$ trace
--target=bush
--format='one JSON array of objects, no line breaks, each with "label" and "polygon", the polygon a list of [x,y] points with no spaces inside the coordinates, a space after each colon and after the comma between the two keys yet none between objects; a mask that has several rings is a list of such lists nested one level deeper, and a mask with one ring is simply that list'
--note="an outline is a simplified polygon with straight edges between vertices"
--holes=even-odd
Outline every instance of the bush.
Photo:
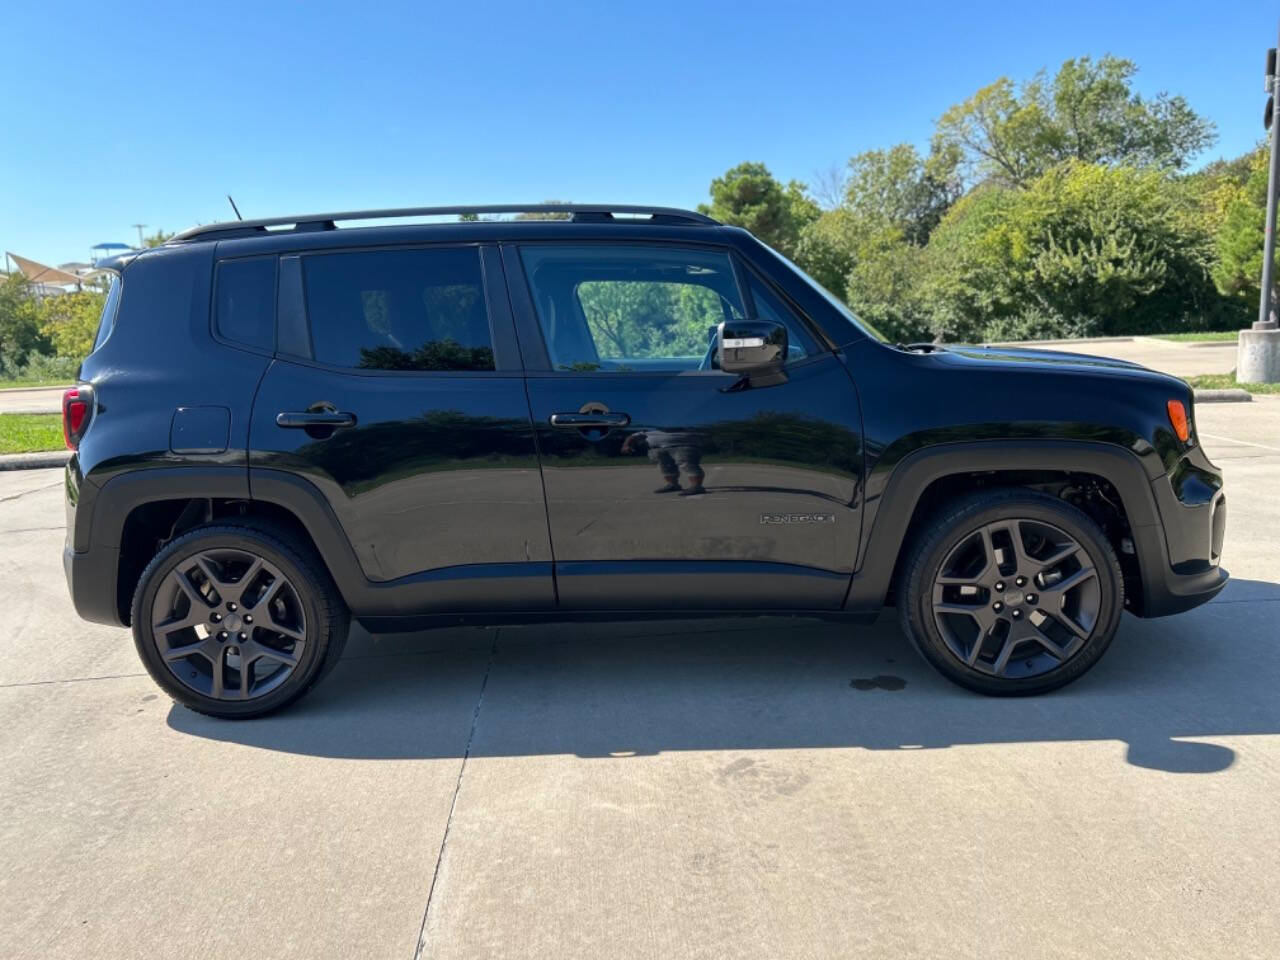
[{"label": "bush", "polygon": [[63,383],[73,382],[76,378],[81,362],[77,357],[53,356],[32,353],[16,375],[14,379],[35,380]]}]

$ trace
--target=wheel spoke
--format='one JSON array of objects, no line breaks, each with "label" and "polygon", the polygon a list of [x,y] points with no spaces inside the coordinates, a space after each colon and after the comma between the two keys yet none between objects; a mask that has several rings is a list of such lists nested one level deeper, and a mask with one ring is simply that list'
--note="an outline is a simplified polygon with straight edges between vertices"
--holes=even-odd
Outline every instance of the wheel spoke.
[{"label": "wheel spoke", "polygon": [[1083,627],[1064,612],[1060,611],[1043,611],[1056,622],[1061,624],[1071,631],[1075,636],[1081,640],[1087,639],[1091,631]]},{"label": "wheel spoke", "polygon": [[269,611],[270,605],[276,594],[285,582],[284,577],[274,570],[267,571],[273,575],[273,579],[265,591],[262,597],[253,604],[252,609],[256,610],[262,608]]},{"label": "wheel spoke", "polygon": [[206,622],[208,615],[208,607],[203,611],[198,610],[193,604],[186,616],[176,617],[161,621],[153,621],[152,628],[156,634],[162,636],[179,630],[198,626]]},{"label": "wheel spoke", "polygon": [[240,699],[249,699],[253,675],[252,661],[246,661],[242,648],[240,658],[240,664],[239,673],[240,677],[239,692]]},{"label": "wheel spoke", "polygon": [[250,566],[238,580],[233,583],[227,584],[227,589],[221,592],[225,594],[224,599],[236,601],[243,605],[243,594],[253,580],[263,568],[265,562],[259,557],[255,557]]},{"label": "wheel spoke", "polygon": [[263,615],[266,619],[266,624],[257,624],[271,632],[278,633],[296,640],[302,640],[305,636],[304,630],[294,626],[279,622],[269,606],[263,610]]},{"label": "wheel spoke", "polygon": [[242,658],[248,657],[249,663],[264,658],[280,662],[290,667],[296,666],[298,661],[296,654],[278,650],[261,643],[253,642],[242,649]]},{"label": "wheel spoke", "polygon": [[219,590],[220,595],[221,589],[224,585],[207,556],[203,554],[198,554],[195,559],[198,566],[213,586]]},{"label": "wheel spoke", "polygon": [[1078,544],[1072,542],[1048,557],[1043,559],[1028,557],[1027,562],[1029,567],[1040,573],[1053,568],[1079,552],[1081,548]]},{"label": "wheel spoke", "polygon": [[218,650],[217,655],[212,659],[211,682],[211,688],[210,695],[215,698],[223,698],[224,692],[225,648]]},{"label": "wheel spoke", "polygon": [[198,609],[207,612],[213,608],[206,599],[195,587],[190,581],[185,572],[180,569],[174,569],[169,576],[189,599],[193,610]]},{"label": "wheel spoke", "polygon": [[1012,629],[1008,635],[1007,635],[992,667],[992,672],[998,676],[1002,676],[1007,668],[1009,660],[1014,649],[1017,645],[1018,641]]},{"label": "wheel spoke", "polygon": [[164,660],[171,662],[196,654],[208,657],[205,647],[205,641],[201,640],[196,642],[169,648],[162,648],[161,653]]},{"label": "wheel spoke", "polygon": [[1059,599],[1065,597],[1066,593],[1085,582],[1095,578],[1097,574],[1096,569],[1091,566],[1085,566],[1054,585],[1043,589],[1041,593]]}]

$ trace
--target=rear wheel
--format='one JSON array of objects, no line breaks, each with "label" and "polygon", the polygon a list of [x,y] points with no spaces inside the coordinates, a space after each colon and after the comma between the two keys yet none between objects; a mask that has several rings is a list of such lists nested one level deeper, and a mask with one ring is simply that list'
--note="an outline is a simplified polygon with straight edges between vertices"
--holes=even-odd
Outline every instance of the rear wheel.
[{"label": "rear wheel", "polygon": [[898,602],[902,627],[925,658],[947,677],[971,690],[994,695],[1024,695],[1048,691],[1075,680],[1097,662],[1115,634],[1123,605],[1123,580],[1116,555],[1097,524],[1079,509],[1053,497],[1028,490],[1006,490],[981,493],[943,510],[911,553],[899,581]]},{"label": "rear wheel", "polygon": [[348,632],[348,614],[327,572],[311,552],[290,542],[287,535],[251,526],[230,524],[199,527],[173,540],[153,559],[142,575],[133,599],[132,618],[135,643],[149,673],[175,700],[196,711],[223,718],[250,718],[278,709],[303,695],[338,660]]}]

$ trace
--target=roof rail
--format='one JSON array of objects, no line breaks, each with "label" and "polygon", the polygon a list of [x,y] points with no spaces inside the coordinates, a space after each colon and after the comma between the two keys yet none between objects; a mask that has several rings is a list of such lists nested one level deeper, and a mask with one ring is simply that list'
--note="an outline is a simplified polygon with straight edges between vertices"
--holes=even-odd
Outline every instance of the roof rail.
[{"label": "roof rail", "polygon": [[698,225],[718,225],[718,221],[699,213],[675,208],[628,205],[600,205],[561,203],[515,204],[448,206],[382,209],[313,214],[221,222],[191,228],[171,238],[170,242],[183,242],[220,236],[231,236],[265,232],[267,228],[291,225],[296,232],[335,229],[338,221],[420,217],[424,216],[541,213],[569,214],[568,219],[578,222],[612,222],[617,214],[622,214],[621,222],[647,217],[650,223]]}]

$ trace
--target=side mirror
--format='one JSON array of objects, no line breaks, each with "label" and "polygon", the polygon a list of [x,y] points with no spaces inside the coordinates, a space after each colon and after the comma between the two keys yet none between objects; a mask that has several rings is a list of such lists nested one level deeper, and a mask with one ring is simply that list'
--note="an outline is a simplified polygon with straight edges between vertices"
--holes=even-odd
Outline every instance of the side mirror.
[{"label": "side mirror", "polygon": [[782,371],[788,355],[788,334],[785,326],[771,321],[757,319],[725,321],[719,325],[716,346],[716,355],[720,369],[725,372],[748,378],[754,386],[763,386],[782,382],[786,379]]}]

